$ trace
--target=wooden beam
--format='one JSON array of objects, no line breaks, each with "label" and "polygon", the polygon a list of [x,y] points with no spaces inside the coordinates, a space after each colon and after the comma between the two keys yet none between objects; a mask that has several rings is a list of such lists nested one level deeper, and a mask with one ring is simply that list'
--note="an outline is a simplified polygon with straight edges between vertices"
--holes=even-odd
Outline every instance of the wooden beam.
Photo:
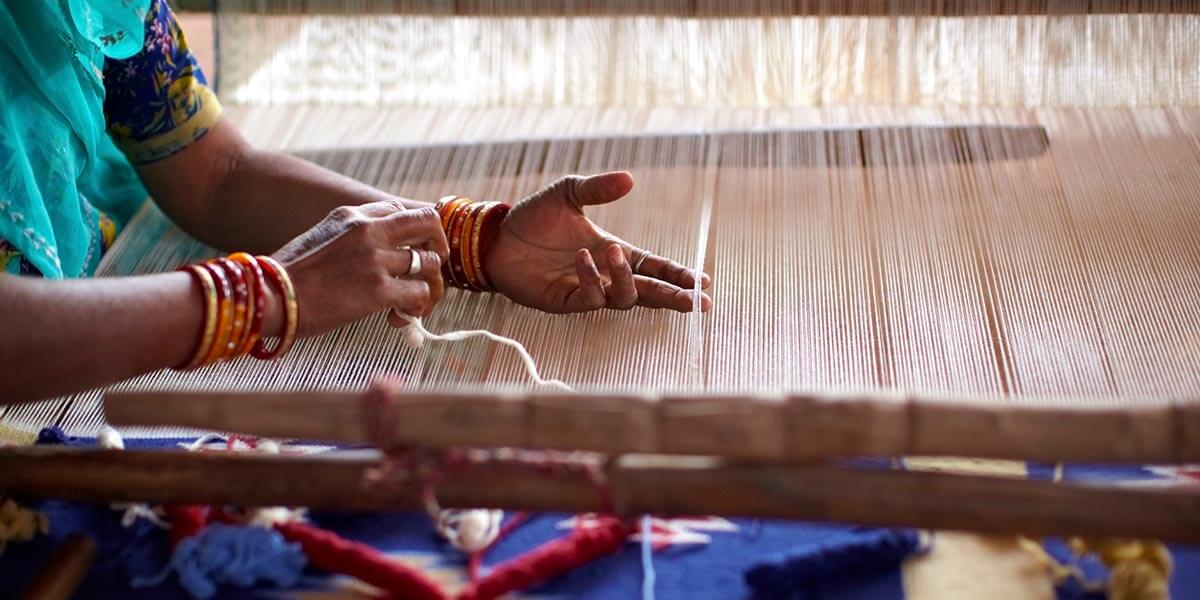
[{"label": "wooden beam", "polygon": [[[632,455],[611,462],[603,471],[613,511],[626,517],[644,514],[705,514],[829,521],[1035,535],[1079,535],[1109,537],[1142,537],[1200,543],[1200,491],[1193,487],[1119,487],[942,473],[863,469],[822,465],[798,466],[736,464],[709,458]],[[378,453],[289,456],[248,453],[162,451],[115,451],[54,447],[20,447],[0,450],[0,491],[8,494],[94,502],[135,501],[266,506],[281,505],[354,510],[414,509],[422,507],[420,482],[411,481],[385,486],[364,484],[363,471],[379,464]],[[435,492],[441,506],[594,512],[607,508],[595,482],[577,473],[551,472],[526,465],[471,462],[442,472]]]},{"label": "wooden beam", "polygon": [[[391,425],[393,442],[430,447],[512,447],[591,451],[609,455],[633,453],[708,455],[739,459],[794,461],[857,456],[948,456],[1055,462],[1173,463],[1200,462],[1200,403],[1188,402],[1131,408],[1088,408],[1062,403],[1013,404],[904,397],[758,396],[637,396],[606,394],[439,393],[390,391],[398,416]],[[182,391],[109,392],[104,399],[108,421],[115,425],[179,426],[280,438],[324,440],[348,443],[375,443],[367,424],[380,420],[363,393],[293,393]]]}]

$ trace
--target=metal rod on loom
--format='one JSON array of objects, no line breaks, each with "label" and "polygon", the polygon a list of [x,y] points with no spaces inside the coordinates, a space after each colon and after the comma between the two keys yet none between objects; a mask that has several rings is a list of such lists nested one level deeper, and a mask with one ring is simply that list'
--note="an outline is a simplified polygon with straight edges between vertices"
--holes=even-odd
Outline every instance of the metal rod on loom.
[{"label": "metal rod on loom", "polygon": [[[597,480],[509,463],[470,463],[441,472],[435,491],[440,506],[593,512],[609,509],[620,515],[655,514],[710,514],[833,521],[1041,535],[1134,536],[1186,542],[1200,542],[1200,492],[1193,488],[1129,488],[932,472],[903,471],[816,466],[745,465],[708,458],[630,455],[611,461],[603,471],[604,496],[597,490]],[[364,485],[363,471],[379,464],[379,453],[365,452],[311,456],[290,456],[218,452],[115,451],[56,447],[23,447],[0,450],[0,491],[81,501],[133,501],[271,506],[278,505],[359,510],[422,509],[425,483],[417,481]]]},{"label": "metal rod on loom", "polygon": [[[1175,403],[1156,406],[1099,408],[1052,405],[1023,406],[904,397],[738,396],[676,396],[660,397],[598,394],[442,393],[415,392],[394,394],[397,418],[394,442],[432,447],[513,447],[589,451],[607,454],[643,453],[719,456],[728,458],[783,461],[846,456],[948,456],[1062,462],[1177,463],[1200,461],[1200,420],[1200,403]],[[367,425],[374,420],[373,409],[361,393],[268,392],[128,391],[107,393],[104,402],[108,421],[117,426],[181,426],[273,437],[371,444]]]}]

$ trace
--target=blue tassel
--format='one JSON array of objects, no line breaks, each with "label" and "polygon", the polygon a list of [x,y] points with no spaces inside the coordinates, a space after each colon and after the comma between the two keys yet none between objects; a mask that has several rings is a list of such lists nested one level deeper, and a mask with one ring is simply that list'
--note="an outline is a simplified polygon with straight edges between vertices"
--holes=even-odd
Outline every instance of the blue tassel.
[{"label": "blue tassel", "polygon": [[169,577],[172,571],[176,572],[180,583],[192,598],[205,599],[215,596],[219,585],[226,583],[248,588],[257,581],[268,581],[280,587],[294,587],[299,581],[307,559],[298,544],[288,543],[277,531],[260,527],[212,524],[197,534],[179,542],[166,568],[156,576],[134,578],[131,583],[136,588],[149,587],[161,584]]},{"label": "blue tassel", "polygon": [[802,596],[820,579],[852,571],[878,569],[895,565],[908,556],[918,551],[920,543],[917,531],[909,529],[862,529],[850,532],[837,541],[803,545],[772,556],[750,567],[745,573],[745,580],[759,596],[775,598]]}]

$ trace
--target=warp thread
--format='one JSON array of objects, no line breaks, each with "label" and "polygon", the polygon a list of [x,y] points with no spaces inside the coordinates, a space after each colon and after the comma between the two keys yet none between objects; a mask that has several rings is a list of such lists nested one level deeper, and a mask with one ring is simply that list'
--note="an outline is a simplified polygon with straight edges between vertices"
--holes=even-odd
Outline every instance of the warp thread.
[{"label": "warp thread", "polygon": [[475,337],[483,337],[497,343],[513,348],[518,354],[527,372],[536,384],[543,387],[551,387],[570,392],[575,391],[568,384],[556,379],[545,379],[540,374],[535,361],[531,355],[521,342],[484,330],[471,330],[455,331],[442,334],[435,334],[425,328],[420,318],[405,315],[409,322],[403,329],[403,338],[406,345],[414,349],[420,349],[426,341],[460,341]]},{"label": "warp thread", "polygon": [[241,587],[248,587],[260,581],[265,581],[284,588],[295,586],[299,581],[307,561],[300,545],[288,543],[280,533],[274,530],[255,526],[237,526],[213,523],[194,535],[181,540],[176,547],[167,566],[156,576],[134,578],[131,583],[134,588],[150,587],[161,584],[175,571],[183,588],[195,599],[213,598],[221,584],[231,584]]},{"label": "warp thread", "polygon": [[23,507],[10,498],[0,503],[0,555],[3,554],[9,542],[27,542],[38,534],[45,535],[49,533],[49,520],[44,513]]},{"label": "warp thread", "polygon": [[920,537],[917,531],[909,529],[861,529],[839,542],[804,545],[772,556],[750,567],[745,573],[745,580],[755,592],[763,597],[797,597],[809,593],[814,582],[821,578],[856,570],[878,569],[896,564],[920,549]]}]

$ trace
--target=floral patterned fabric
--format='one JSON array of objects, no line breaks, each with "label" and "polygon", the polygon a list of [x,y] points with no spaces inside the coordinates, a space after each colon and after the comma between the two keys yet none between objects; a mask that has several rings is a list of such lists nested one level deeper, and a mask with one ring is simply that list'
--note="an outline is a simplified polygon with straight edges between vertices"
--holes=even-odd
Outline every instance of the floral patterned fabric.
[{"label": "floral patterned fabric", "polygon": [[189,50],[186,38],[167,2],[163,0],[154,0],[146,18],[145,45],[142,52],[126,60],[107,59],[104,66],[105,98],[104,108],[110,134],[119,147],[134,164],[143,164],[171,156],[205,134],[220,118],[221,108],[193,54]]},{"label": "floral patterned fabric", "polygon": [[[169,157],[201,137],[220,120],[221,108],[194,56],[190,51],[185,37],[166,0],[153,0],[146,15],[144,45],[142,51],[126,60],[103,59],[104,116],[109,136],[130,163],[143,164]],[[115,238],[119,227],[119,219],[104,212],[85,197],[80,197],[82,215],[88,230],[93,232],[87,248],[83,274],[89,274]],[[0,273],[27,275],[46,275],[10,241],[0,237]]]}]

